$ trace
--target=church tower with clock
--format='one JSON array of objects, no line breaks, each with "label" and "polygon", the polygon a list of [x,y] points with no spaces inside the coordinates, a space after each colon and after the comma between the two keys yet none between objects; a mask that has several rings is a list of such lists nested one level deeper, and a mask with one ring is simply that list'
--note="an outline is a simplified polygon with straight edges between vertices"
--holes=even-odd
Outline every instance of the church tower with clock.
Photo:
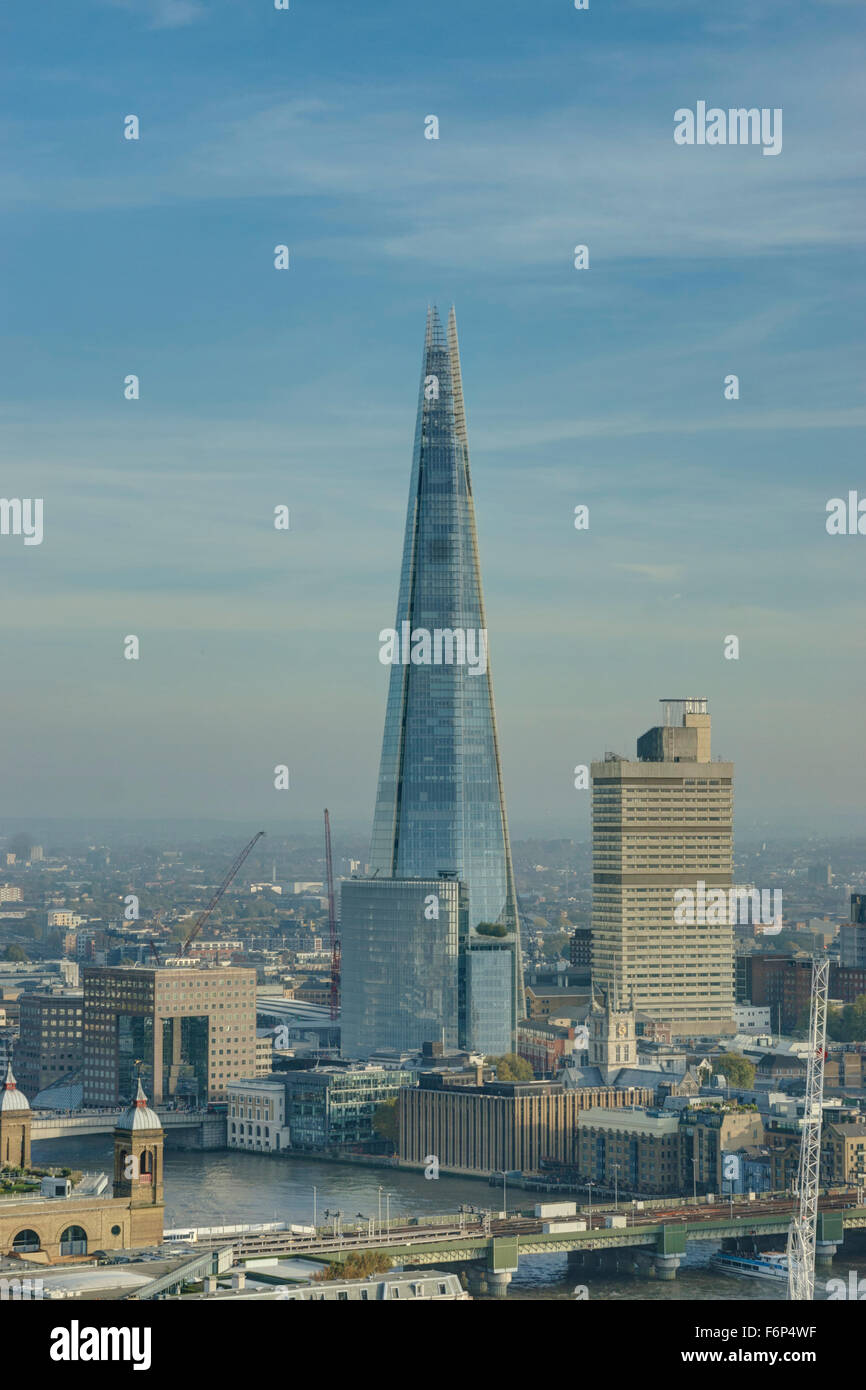
[{"label": "church tower with clock", "polygon": [[633,1008],[618,1008],[616,1001],[612,1005],[604,995],[601,1003],[594,998],[588,1019],[589,1039],[589,1065],[598,1068],[606,1085],[613,1082],[618,1072],[625,1067],[634,1068],[637,1064],[637,1050],[635,1028],[635,1016]]}]

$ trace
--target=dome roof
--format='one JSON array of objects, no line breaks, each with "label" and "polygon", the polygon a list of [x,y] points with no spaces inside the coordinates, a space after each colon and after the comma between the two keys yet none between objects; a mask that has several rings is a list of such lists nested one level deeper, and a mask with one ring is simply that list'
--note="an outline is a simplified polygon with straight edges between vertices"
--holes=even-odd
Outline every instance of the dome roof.
[{"label": "dome roof", "polygon": [[129,1131],[150,1130],[157,1130],[162,1128],[160,1119],[156,1112],[148,1107],[146,1097],[139,1077],[136,1097],[133,1103],[123,1112],[116,1125],[116,1129]]},{"label": "dome roof", "polygon": [[17,1089],[15,1078],[12,1071],[11,1061],[9,1062],[4,1086],[0,1094],[0,1112],[5,1113],[16,1111],[30,1111],[30,1106],[27,1097]]}]

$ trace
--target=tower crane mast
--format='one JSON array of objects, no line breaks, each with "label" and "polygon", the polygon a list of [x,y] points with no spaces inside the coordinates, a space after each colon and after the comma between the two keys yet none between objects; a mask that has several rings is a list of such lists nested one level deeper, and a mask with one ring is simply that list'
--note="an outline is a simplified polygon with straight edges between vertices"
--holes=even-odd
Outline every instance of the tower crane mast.
[{"label": "tower crane mast", "polygon": [[815,957],[812,963],[810,1022],[804,1119],[798,1168],[797,1189],[798,1206],[790,1225],[787,1245],[788,1267],[788,1300],[812,1301],[814,1297],[815,1258],[820,1170],[820,1159],[829,968],[829,959]]},{"label": "tower crane mast", "polygon": [[265,831],[259,831],[249,842],[236,858],[209,902],[196,920],[181,949],[180,955],[184,956],[192,942],[211,915],[226,890],[238,872],[240,868],[258,841],[265,835]]}]

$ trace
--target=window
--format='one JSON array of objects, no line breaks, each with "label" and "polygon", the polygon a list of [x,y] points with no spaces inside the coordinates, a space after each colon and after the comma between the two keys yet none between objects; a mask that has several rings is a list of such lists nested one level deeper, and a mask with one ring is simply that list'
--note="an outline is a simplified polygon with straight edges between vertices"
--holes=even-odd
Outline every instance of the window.
[{"label": "window", "polygon": [[64,1229],[60,1239],[60,1256],[77,1255],[87,1254],[87,1234],[80,1226],[74,1225]]}]

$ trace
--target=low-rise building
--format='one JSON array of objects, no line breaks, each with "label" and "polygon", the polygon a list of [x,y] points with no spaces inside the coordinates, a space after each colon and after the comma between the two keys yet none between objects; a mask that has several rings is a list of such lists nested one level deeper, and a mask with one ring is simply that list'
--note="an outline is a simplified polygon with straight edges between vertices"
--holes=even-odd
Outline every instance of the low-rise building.
[{"label": "low-rise building", "polygon": [[[139,1248],[161,1243],[163,1236],[163,1131],[158,1116],[148,1105],[139,1081],[135,1099],[121,1115],[114,1131],[114,1185],[102,1174],[97,1182],[85,1179],[77,1188],[68,1182],[45,1182],[31,1193],[23,1193],[0,1201],[0,1256],[15,1256],[41,1265],[79,1258],[97,1251]],[[9,1068],[0,1098],[0,1167],[29,1168],[32,1113],[27,1098],[17,1088],[14,1076]]]},{"label": "low-rise building", "polygon": [[704,1104],[691,1106],[682,1112],[680,1118],[682,1138],[680,1184],[682,1190],[718,1194],[729,1190],[730,1179],[725,1186],[724,1155],[760,1145],[765,1141],[763,1119],[755,1106],[742,1106],[734,1101],[720,1104]]},{"label": "low-rise building", "polygon": [[229,1148],[265,1152],[281,1152],[290,1146],[290,1135],[286,1120],[286,1088],[282,1077],[269,1076],[261,1079],[239,1079],[228,1084],[227,1141]]},{"label": "low-rise building", "polygon": [[492,1082],[482,1085],[454,1085],[447,1074],[420,1075],[417,1087],[402,1089],[399,1104],[399,1156],[402,1163],[422,1167],[431,1153],[438,1158],[440,1171],[490,1174],[499,1171],[539,1172],[544,1161],[573,1166],[576,1160],[578,1116],[591,1106],[609,1108],[651,1104],[655,1096],[652,1088],[581,1087],[572,1089],[554,1082]]},{"label": "low-rise building", "polygon": [[826,1185],[845,1183],[860,1185],[866,1183],[866,1124],[858,1122],[824,1124],[821,1145],[821,1179]]},{"label": "low-rise building", "polygon": [[517,1036],[517,1053],[531,1065],[537,1078],[553,1077],[563,1064],[564,1059],[572,1056],[574,1051],[575,1028],[570,1022],[533,1019],[526,1019],[518,1023]]},{"label": "low-rise building", "polygon": [[734,1026],[738,1033],[746,1033],[765,1034],[771,1032],[771,1011],[769,1006],[760,1006],[749,1004],[737,1004],[734,1009]]},{"label": "low-rise building", "polygon": [[590,998],[590,990],[576,986],[534,983],[526,985],[525,991],[527,1015],[530,1019],[543,1020],[553,1017],[567,1016],[572,1017],[585,1010]]},{"label": "low-rise building", "polygon": [[377,1106],[386,1101],[395,1099],[412,1080],[408,1072],[373,1066],[360,1065],[351,1067],[330,1066],[284,1073],[286,1092],[286,1115],[292,1149],[314,1150],[367,1147],[375,1140],[373,1119]]},{"label": "low-rise building", "polygon": [[607,1110],[593,1106],[579,1115],[577,1141],[577,1167],[582,1177],[606,1188],[617,1188],[650,1196],[677,1193],[680,1177],[680,1156],[681,1134],[679,1117],[676,1113],[641,1109]]}]

